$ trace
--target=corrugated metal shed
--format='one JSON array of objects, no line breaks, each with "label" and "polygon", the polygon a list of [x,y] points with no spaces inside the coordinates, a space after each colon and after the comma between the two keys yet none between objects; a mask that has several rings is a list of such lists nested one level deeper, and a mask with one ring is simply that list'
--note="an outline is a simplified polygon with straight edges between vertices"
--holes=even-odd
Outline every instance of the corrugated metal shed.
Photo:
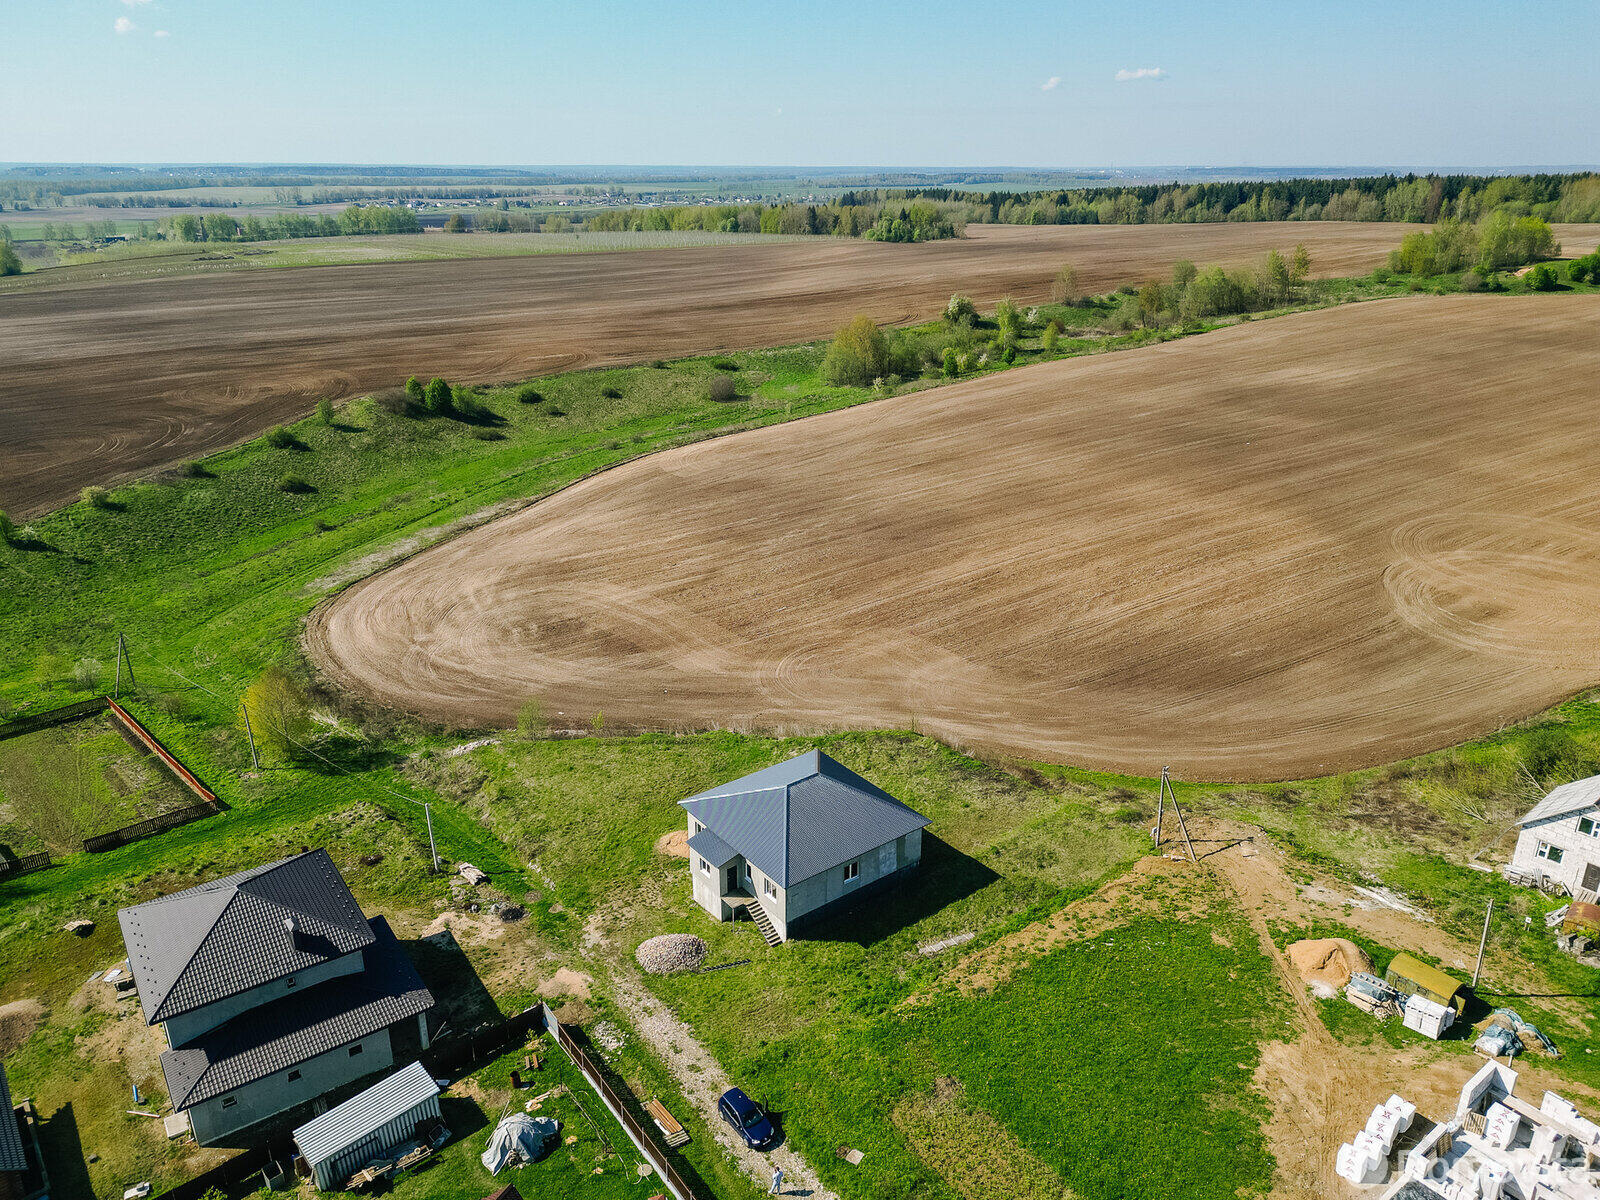
[{"label": "corrugated metal shed", "polygon": [[684,800],[679,803],[719,839],[784,888],[856,858],[930,823],[927,819],[879,787],[819,751],[811,751]]},{"label": "corrugated metal shed", "polygon": [[10,1093],[4,1065],[0,1063],[0,1171],[24,1173],[27,1169],[27,1160],[24,1146]]},{"label": "corrugated metal shed", "polygon": [[336,1188],[373,1158],[410,1143],[419,1122],[440,1116],[438,1087],[422,1063],[415,1062],[293,1131],[294,1142],[312,1169],[318,1188]]}]

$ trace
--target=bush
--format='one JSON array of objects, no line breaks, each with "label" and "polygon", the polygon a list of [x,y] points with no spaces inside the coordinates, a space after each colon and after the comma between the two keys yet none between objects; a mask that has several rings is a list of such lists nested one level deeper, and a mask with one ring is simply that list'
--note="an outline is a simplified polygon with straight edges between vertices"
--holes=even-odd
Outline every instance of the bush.
[{"label": "bush", "polygon": [[404,386],[404,394],[410,401],[419,407],[423,405],[425,396],[424,386],[414,374],[406,382]]},{"label": "bush", "polygon": [[186,460],[179,468],[182,475],[189,478],[205,478],[210,477],[210,473],[200,460]]},{"label": "bush", "polygon": [[78,659],[71,670],[74,684],[79,691],[93,692],[98,690],[103,668],[102,663],[92,658],[87,657]]},{"label": "bush", "polygon": [[524,702],[519,710],[517,722],[518,736],[524,740],[533,740],[543,736],[548,726],[540,700],[530,699]]},{"label": "bush", "polygon": [[855,318],[838,332],[824,359],[822,371],[828,382],[838,385],[867,386],[886,372],[889,355],[887,340],[870,317],[863,315]]},{"label": "bush", "polygon": [[1075,269],[1070,265],[1063,265],[1058,271],[1051,285],[1051,297],[1054,302],[1060,304],[1075,304],[1082,298]]},{"label": "bush", "polygon": [[614,386],[607,386],[602,389],[601,396],[608,399],[621,399],[623,394],[620,389]]},{"label": "bush", "polygon": [[951,347],[946,347],[943,352],[942,359],[942,373],[949,378],[958,377],[961,372],[960,364],[956,351]]},{"label": "bush", "polygon": [[314,490],[310,484],[303,476],[293,473],[286,473],[279,480],[278,489],[286,493],[295,494],[309,493]]},{"label": "bush", "polygon": [[0,509],[0,544],[10,545],[15,535],[14,521],[4,511]]},{"label": "bush", "polygon": [[9,240],[0,241],[0,276],[10,276],[22,274],[22,261]]},{"label": "bush", "polygon": [[995,322],[1003,337],[1012,341],[1021,336],[1022,319],[1015,303],[1008,297],[998,302],[995,311]]},{"label": "bush", "polygon": [[373,397],[375,404],[384,411],[397,416],[405,416],[414,410],[420,402],[414,403],[404,388],[394,388],[378,393]]},{"label": "bush", "polygon": [[317,416],[321,423],[327,427],[333,424],[335,412],[332,402],[326,398],[321,398],[318,403],[316,410]]},{"label": "bush", "polygon": [[1526,278],[1531,290],[1545,292],[1555,290],[1559,284],[1554,268],[1547,264],[1541,264],[1534,267],[1528,274]]},{"label": "bush", "polygon": [[113,506],[108,490],[101,486],[91,485],[83,488],[80,493],[82,501],[97,509],[109,511]]},{"label": "bush", "polygon": [[652,361],[651,366],[653,369],[660,370],[666,369],[667,363],[663,360],[658,359]]},{"label": "bush", "polygon": [[1569,279],[1576,283],[1600,284],[1600,249],[1595,252],[1575,259],[1567,265],[1567,274]]},{"label": "bush", "polygon": [[735,372],[740,369],[738,364],[731,360],[723,358],[713,361],[712,366],[717,370],[727,372]]},{"label": "bush", "polygon": [[973,324],[977,318],[977,307],[970,297],[963,294],[953,294],[947,304],[943,313],[944,322],[951,324]]},{"label": "bush", "polygon": [[1053,322],[1045,327],[1042,337],[1042,349],[1048,352],[1052,352],[1056,350],[1058,343],[1059,335],[1057,325]]},{"label": "bush", "polygon": [[433,414],[442,416],[451,414],[454,407],[454,396],[450,383],[436,376],[427,384],[424,394],[426,408]]},{"label": "bush", "polygon": [[1458,281],[1460,288],[1465,292],[1474,293],[1483,291],[1485,287],[1485,280],[1483,275],[1475,268],[1461,273]]},{"label": "bush", "polygon": [[285,426],[279,425],[270,429],[266,435],[266,440],[270,447],[281,449],[290,449],[297,448],[300,444],[294,434]]},{"label": "bush", "polygon": [[736,381],[729,375],[719,375],[711,378],[708,389],[709,399],[714,402],[725,403],[738,399]]},{"label": "bush", "polygon": [[525,384],[516,391],[516,400],[523,404],[538,404],[544,401],[544,395],[531,384]]}]

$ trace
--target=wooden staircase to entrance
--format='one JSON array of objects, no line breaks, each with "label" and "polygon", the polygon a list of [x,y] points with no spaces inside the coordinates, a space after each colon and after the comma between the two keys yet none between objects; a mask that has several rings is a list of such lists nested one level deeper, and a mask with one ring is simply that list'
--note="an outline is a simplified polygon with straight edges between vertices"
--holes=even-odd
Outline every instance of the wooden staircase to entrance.
[{"label": "wooden staircase to entrance", "polygon": [[758,899],[752,898],[745,906],[746,911],[750,916],[769,947],[775,947],[781,943],[782,939],[762,905]]}]

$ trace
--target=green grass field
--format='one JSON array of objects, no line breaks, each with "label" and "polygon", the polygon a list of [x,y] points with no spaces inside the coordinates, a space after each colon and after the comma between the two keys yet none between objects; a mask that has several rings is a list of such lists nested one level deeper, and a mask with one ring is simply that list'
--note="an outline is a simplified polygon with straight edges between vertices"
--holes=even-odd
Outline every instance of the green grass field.
[{"label": "green grass field", "polygon": [[[313,845],[327,845],[369,912],[386,912],[406,938],[458,903],[427,867],[426,799],[443,857],[477,864],[529,914],[502,937],[462,943],[473,972],[506,1013],[528,1002],[561,964],[594,976],[593,996],[570,1001],[577,1021],[627,1023],[608,995],[641,939],[670,930],[700,934],[727,971],[649,981],[735,1078],[783,1112],[788,1136],[841,1196],[1216,1196],[1266,1193],[1273,1170],[1251,1077],[1261,1041],[1284,1035],[1285,1001],[1242,917],[1219,892],[1198,892],[1156,915],[1131,904],[1097,933],[1039,954],[991,992],[970,995],[947,986],[954,962],[1093,891],[1142,853],[1155,784],[1043,764],[982,762],[909,732],[787,739],[718,733],[553,739],[512,735],[454,754],[486,731],[433,728],[323,692],[298,656],[300,622],[330,592],[413,549],[626,458],[726,432],[868,401],[869,389],[828,387],[819,379],[820,345],[729,355],[745,401],[711,402],[712,359],[539,379],[540,401],[520,404],[509,387],[472,394],[494,415],[475,421],[397,415],[366,399],[293,427],[300,449],[254,441],[182,472],[117,489],[112,510],[77,504],[41,519],[0,550],[0,637],[16,651],[0,660],[0,707],[28,713],[79,698],[66,664],[88,654],[110,662],[117,633],[128,635],[138,682],[131,709],[222,795],[228,811],[106,855],[70,855],[53,870],[0,883],[0,1005],[38,1002],[44,1014],[7,1060],[15,1090],[58,1118],[51,1152],[101,1195],[135,1177],[173,1183],[194,1166],[123,1113],[132,1083],[161,1100],[149,1055],[107,1058],[136,1028],[84,991],[84,980],[121,956],[114,909]],[[1544,900],[1463,865],[1530,799],[1524,767],[1544,786],[1600,765],[1600,699],[1588,695],[1480,741],[1392,766],[1324,779],[1246,788],[1178,785],[1187,807],[1259,825],[1307,866],[1349,881],[1376,878],[1419,900],[1450,933],[1475,940],[1485,898],[1498,900],[1485,991],[1493,997],[1498,966],[1524,962],[1564,998],[1600,995],[1600,975],[1555,952],[1539,920]],[[817,744],[934,818],[920,887],[841,924],[836,935],[767,952],[749,925],[715,925],[691,904],[683,861],[656,853],[656,838],[681,824],[677,798]],[[237,712],[242,691],[274,664],[308,685],[320,759],[273,757],[253,772]],[[696,1135],[684,1157],[718,1197],[754,1196],[649,1048],[632,1038],[607,1058],[638,1096],[661,1095]],[[1514,1005],[1570,1047],[1557,1071],[1592,1087],[1596,1024],[1562,1003],[1523,997]],[[483,1195],[472,1147],[461,1143],[398,1189],[417,1199]],[[586,1143],[570,1162],[545,1164],[554,1195],[633,1196],[640,1185],[608,1167],[578,1184]],[[1134,348],[1163,334],[1063,340],[1061,353]],[[918,945],[966,932],[974,939],[951,956],[919,954]],[[1024,339],[1018,365],[1044,357],[1036,331]],[[98,922],[87,939],[60,928],[84,914]],[[860,1168],[832,1157],[838,1144],[867,1152]],[[503,1062],[480,1081],[489,1113]],[[1332,298],[1393,292],[1340,284]],[[1360,1030],[1329,1010],[1337,1034],[1355,1040]],[[281,490],[288,473],[306,478],[310,491]]]}]

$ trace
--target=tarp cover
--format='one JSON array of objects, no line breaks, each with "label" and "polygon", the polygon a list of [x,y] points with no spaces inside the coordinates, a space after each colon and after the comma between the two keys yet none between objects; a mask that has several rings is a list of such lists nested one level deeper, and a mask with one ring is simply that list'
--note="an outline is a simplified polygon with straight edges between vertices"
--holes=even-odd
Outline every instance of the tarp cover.
[{"label": "tarp cover", "polygon": [[559,1135],[559,1123],[549,1118],[535,1117],[522,1112],[506,1115],[496,1126],[481,1157],[482,1164],[495,1176],[508,1165],[519,1166],[539,1160],[554,1147]]}]

